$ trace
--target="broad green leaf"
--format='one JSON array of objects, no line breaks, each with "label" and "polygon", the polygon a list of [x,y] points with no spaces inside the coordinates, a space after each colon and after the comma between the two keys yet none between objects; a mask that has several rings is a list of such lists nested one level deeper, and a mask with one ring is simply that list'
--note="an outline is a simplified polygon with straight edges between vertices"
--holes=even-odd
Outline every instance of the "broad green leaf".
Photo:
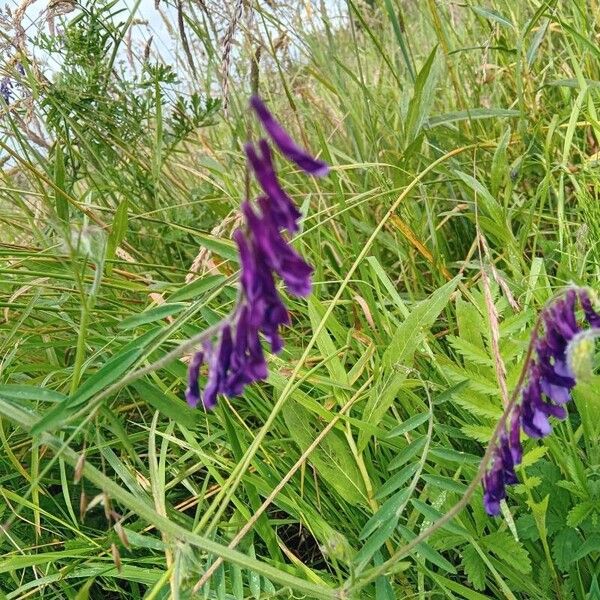
[{"label": "broad green leaf", "polygon": [[66,395],[51,389],[33,386],[13,384],[4,384],[0,386],[0,396],[10,399],[18,400],[22,401],[27,400],[54,403],[61,402],[66,399]]},{"label": "broad green leaf", "polygon": [[474,12],[487,19],[499,24],[500,25],[507,28],[513,29],[513,25],[511,21],[497,11],[489,8],[476,6],[472,6],[471,8]]},{"label": "broad green leaf", "polygon": [[409,443],[403,450],[398,453],[388,466],[388,470],[394,470],[402,466],[418,453],[425,447],[427,440],[427,436],[422,436]]},{"label": "broad green leaf", "polygon": [[385,482],[377,491],[375,498],[380,499],[385,497],[394,492],[405,484],[416,472],[419,466],[419,463],[413,463],[406,466],[401,470]]},{"label": "broad green leaf", "polygon": [[448,477],[439,475],[423,474],[421,477],[424,481],[437,488],[463,495],[467,489],[466,485]]},{"label": "broad green leaf", "polygon": [[429,330],[435,322],[442,311],[446,306],[461,277],[456,277],[437,290],[428,298],[415,305],[409,315],[398,328],[383,356],[383,365],[390,369],[396,364],[403,364],[408,365],[412,364],[412,356],[422,339],[423,332]]},{"label": "broad green leaf", "polygon": [[186,308],[186,304],[182,303],[170,303],[160,305],[137,314],[132,315],[122,320],[118,325],[118,329],[129,330],[142,325],[166,318],[175,314]]},{"label": "broad green leaf", "polygon": [[485,564],[478,552],[472,545],[467,545],[462,552],[462,565],[468,580],[475,589],[481,591],[485,589],[486,585],[486,577],[487,569]]},{"label": "broad green leaf", "polygon": [[481,460],[481,456],[478,456],[461,451],[458,451],[448,447],[430,447],[429,454],[432,458],[436,458],[453,463],[464,464],[478,464]]},{"label": "broad green leaf", "polygon": [[421,413],[412,416],[403,423],[396,427],[391,430],[386,437],[390,439],[396,437],[403,435],[408,432],[411,431],[429,420],[431,416],[431,413]]},{"label": "broad green leaf", "polygon": [[236,247],[234,243],[221,238],[199,232],[194,230],[193,235],[198,241],[200,246],[204,247],[218,255],[226,259],[232,260],[236,264],[239,260]]},{"label": "broad green leaf", "polygon": [[371,516],[360,532],[359,539],[363,540],[371,536],[376,530],[390,522],[397,522],[400,516],[399,512],[405,506],[411,488],[407,488],[399,491],[391,497],[383,504],[379,508],[376,513]]},{"label": "broad green leaf", "polygon": [[493,361],[489,355],[480,347],[468,341],[456,336],[448,336],[447,338],[455,350],[461,355],[465,362],[464,365],[480,365],[484,367],[493,367]]},{"label": "broad green leaf", "polygon": [[492,198],[497,198],[500,192],[502,185],[508,178],[509,171],[508,164],[507,151],[511,136],[511,129],[509,125],[505,130],[499,141],[493,156],[490,178],[491,187],[490,191]]},{"label": "broad green leaf", "polygon": [[482,543],[487,550],[508,564],[513,568],[521,573],[526,574],[531,572],[531,562],[528,553],[522,545],[509,532],[497,532],[487,536],[482,539]]},{"label": "broad green leaf", "polygon": [[[364,504],[366,500],[366,492],[360,472],[347,441],[335,430],[329,433],[312,453],[308,459],[315,467],[320,476],[345,500],[352,504]],[[283,408],[283,415],[288,429],[301,451],[305,450],[313,441],[324,426],[318,422],[313,415],[292,398]]]},{"label": "broad green leaf", "polygon": [[438,52],[437,45],[431,52],[422,68],[416,78],[413,95],[409,105],[405,126],[406,145],[407,147],[416,139],[428,117],[435,98],[435,89],[437,84],[438,70],[435,65]]},{"label": "broad green leaf", "polygon": [[539,26],[528,49],[526,54],[527,62],[528,66],[531,67],[535,60],[544,37],[548,29],[550,23],[550,19],[545,19],[543,24]]},{"label": "broad green leaf", "polygon": [[[433,523],[440,519],[444,514],[432,506],[415,498],[410,501],[416,509],[430,522]],[[452,520],[442,526],[445,529],[451,533],[464,537],[468,536],[469,532],[465,528]]]},{"label": "broad green leaf", "polygon": [[589,501],[576,504],[569,512],[567,516],[566,522],[569,527],[576,528],[594,511],[599,508],[593,501]]},{"label": "broad green leaf", "polygon": [[362,570],[381,547],[393,534],[396,526],[397,518],[392,517],[382,522],[381,524],[363,545],[354,558],[354,563],[358,572]]},{"label": "broad green leaf", "polygon": [[473,177],[461,171],[455,170],[455,175],[461,179],[474,193],[478,203],[483,213],[491,219],[490,225],[495,225],[494,232],[502,239],[507,240],[511,235],[505,224],[504,211],[496,199],[483,184]]},{"label": "broad green leaf", "polygon": [[210,275],[198,279],[190,283],[185,285],[168,297],[169,303],[174,303],[197,298],[203,294],[216,288],[225,281],[225,277],[221,275]]}]

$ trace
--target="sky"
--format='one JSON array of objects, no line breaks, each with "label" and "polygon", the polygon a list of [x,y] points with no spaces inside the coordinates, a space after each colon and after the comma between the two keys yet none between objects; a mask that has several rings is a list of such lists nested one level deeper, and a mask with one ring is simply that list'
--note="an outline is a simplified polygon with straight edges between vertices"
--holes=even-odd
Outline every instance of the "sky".
[{"label": "sky", "polygon": [[[148,22],[145,27],[137,27],[133,29],[139,37],[133,41],[135,45],[143,46],[149,35],[153,35],[153,44],[165,60],[173,59],[175,55],[175,50],[172,46],[173,42],[169,35],[161,15],[155,8],[155,0],[140,0],[135,18]],[[28,34],[32,35],[45,25],[47,5],[51,4],[49,0],[34,0],[27,9],[23,23]],[[125,11],[117,17],[118,22],[127,19],[131,10],[136,4],[136,0],[118,0],[113,10],[115,12],[120,9]],[[0,0],[0,8],[8,7],[14,12],[22,0]],[[175,22],[173,9],[163,2],[159,5],[163,12],[168,15],[170,21]],[[72,18],[73,14],[66,14],[67,19]],[[52,69],[53,65],[48,63],[48,68]],[[60,22],[60,17],[56,19],[56,24]]]},{"label": "sky", "polygon": [[[147,27],[137,28],[140,36],[140,45],[142,45],[149,34],[153,35],[153,42],[164,58],[173,57],[175,50],[172,46],[172,42],[162,17],[155,7],[155,0],[117,0],[114,10],[127,9],[119,19],[123,21],[137,3],[137,18],[147,21]],[[27,9],[24,23],[27,29],[32,32],[44,24],[47,6],[52,3],[52,0],[34,0]],[[160,10],[168,16],[171,23],[176,24],[175,10],[163,0],[159,4]],[[340,0],[324,0],[324,4],[328,11],[338,13],[340,9]],[[9,7],[14,11],[24,0],[0,0],[0,8]],[[314,7],[320,4],[322,0],[311,0]],[[297,0],[299,9],[307,0]],[[225,2],[233,2],[233,0],[221,0]],[[68,19],[72,15],[67,15]]]}]

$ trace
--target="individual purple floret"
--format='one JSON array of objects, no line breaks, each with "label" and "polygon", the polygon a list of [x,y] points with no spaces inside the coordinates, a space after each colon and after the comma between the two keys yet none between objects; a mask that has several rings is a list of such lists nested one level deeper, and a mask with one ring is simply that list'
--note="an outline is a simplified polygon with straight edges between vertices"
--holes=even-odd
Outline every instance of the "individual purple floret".
[{"label": "individual purple floret", "polygon": [[269,268],[283,279],[289,292],[294,295],[303,297],[309,295],[311,290],[311,277],[313,270],[292,247],[279,231],[270,211],[271,202],[268,197],[262,197],[257,201],[261,211],[258,215],[248,201],[241,206],[249,228],[252,232],[257,249],[263,256]]},{"label": "individual purple floret", "polygon": [[592,308],[592,301],[586,289],[568,289],[565,295],[552,303],[542,314],[541,320],[544,326],[544,335],[537,340],[535,346],[535,356],[528,365],[526,384],[522,392],[520,404],[514,407],[510,415],[508,433],[501,433],[493,455],[492,466],[483,478],[484,496],[484,506],[488,514],[494,516],[500,513],[500,503],[506,496],[506,486],[517,483],[515,468],[522,461],[522,450],[520,440],[521,429],[530,438],[541,438],[551,434],[552,428],[549,417],[564,419],[568,415],[565,405],[571,398],[571,390],[576,384],[576,377],[569,363],[568,354],[569,344],[583,331],[576,318],[577,299],[581,304],[586,320],[593,330],[600,327],[600,315]]},{"label": "individual purple floret", "polygon": [[315,176],[324,176],[329,172],[329,168],[326,163],[313,157],[298,145],[293,140],[272,115],[259,97],[255,96],[251,98],[250,103],[265,130],[275,144],[286,158],[294,163],[305,172]]},{"label": "individual purple floret", "polygon": [[[206,409],[214,408],[219,394],[229,397],[239,396],[248,384],[268,378],[268,369],[261,341],[263,337],[269,344],[272,352],[279,353],[284,346],[279,332],[281,327],[290,323],[289,313],[277,290],[275,276],[281,277],[290,295],[302,297],[310,294],[313,268],[294,250],[282,231],[298,232],[301,214],[278,180],[271,149],[264,138],[256,145],[249,143],[244,146],[249,165],[264,193],[254,204],[247,200],[241,205],[246,227],[235,231],[233,237],[237,245],[241,268],[240,282],[241,292],[236,308],[219,328],[218,341],[205,343],[202,350],[194,355],[189,366],[186,399],[192,407],[202,401]],[[305,171],[314,175],[325,175],[328,170],[327,165],[309,155],[295,144],[279,123],[274,119],[260,99],[253,98],[251,103],[266,131],[287,158],[294,161]],[[205,360],[209,364],[206,384],[202,393],[198,381],[200,368]]]},{"label": "individual purple floret", "polygon": [[9,104],[13,96],[13,85],[12,81],[9,77],[5,76],[0,81],[0,95],[4,100],[5,104]]},{"label": "individual purple floret", "polygon": [[267,140],[259,140],[258,149],[251,143],[245,144],[245,150],[248,161],[256,178],[264,192],[271,202],[270,213],[277,226],[294,234],[300,229],[298,224],[301,214],[287,193],[282,188],[278,180],[270,149]]}]

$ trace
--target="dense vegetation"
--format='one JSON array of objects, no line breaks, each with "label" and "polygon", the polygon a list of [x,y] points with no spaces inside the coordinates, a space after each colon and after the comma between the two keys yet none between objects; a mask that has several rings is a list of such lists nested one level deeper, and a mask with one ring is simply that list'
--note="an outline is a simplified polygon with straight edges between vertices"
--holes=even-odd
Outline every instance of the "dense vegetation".
[{"label": "dense vegetation", "polygon": [[[596,380],[577,386],[568,418],[543,442],[527,441],[519,477],[497,519],[484,514],[481,487],[465,498],[502,410],[502,389],[515,387],[538,310],[570,282],[597,288],[600,253],[599,169],[600,3],[596,0],[469,1],[349,0],[342,4],[259,2],[141,2],[146,11],[162,10],[165,20],[153,38],[135,14],[112,1],[52,2],[31,26],[29,1],[1,13],[0,162],[0,304],[3,311],[0,327],[0,598],[332,598],[599,599],[600,595],[600,402]],[[257,90],[293,135],[333,167],[327,179],[306,179],[281,160],[281,177],[306,216],[295,245],[315,267],[314,292],[307,300],[290,298],[293,325],[285,330],[286,350],[270,359],[270,378],[209,413],[185,405],[186,365],[193,348],[179,346],[228,312],[237,295],[237,255],[231,239],[248,186],[242,144],[259,133],[246,104]],[[467,506],[441,528],[431,525],[463,498]],[[224,558],[200,592],[192,590],[219,556]],[[430,527],[426,542],[406,546]],[[171,37],[177,50],[163,52]],[[247,535],[230,543],[245,525]]]}]

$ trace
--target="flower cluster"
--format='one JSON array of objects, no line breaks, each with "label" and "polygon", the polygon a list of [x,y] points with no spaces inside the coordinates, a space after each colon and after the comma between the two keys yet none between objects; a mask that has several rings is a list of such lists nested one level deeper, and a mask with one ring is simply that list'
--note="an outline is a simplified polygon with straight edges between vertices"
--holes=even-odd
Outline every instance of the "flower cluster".
[{"label": "flower cluster", "polygon": [[6,104],[10,104],[10,102],[13,96],[13,82],[9,77],[5,76],[0,81],[0,95],[3,99]]},{"label": "flower cluster", "polygon": [[[194,355],[189,365],[186,398],[190,405],[196,406],[201,400],[207,409],[214,408],[219,393],[229,397],[240,395],[247,384],[267,378],[268,371],[261,341],[262,335],[269,344],[272,352],[277,353],[284,347],[278,328],[289,323],[289,313],[277,290],[275,276],[281,278],[290,294],[301,297],[310,294],[312,268],[291,246],[284,232],[293,233],[298,231],[301,214],[278,180],[270,144],[266,139],[261,139],[258,144],[248,143],[244,148],[248,163],[263,192],[256,202],[244,201],[241,207],[246,227],[235,231],[233,236],[237,245],[241,266],[241,290],[240,299],[234,311],[220,326],[216,342],[209,340],[204,343],[202,349]],[[297,145],[271,114],[260,98],[252,97],[250,104],[266,133],[283,155],[308,174],[322,176],[328,173],[328,165],[310,155]],[[202,393],[198,382],[200,367],[206,362],[208,366],[207,383]]]},{"label": "flower cluster", "polygon": [[572,359],[572,350],[579,340],[589,332],[578,324],[576,313],[578,299],[588,324],[593,330],[600,327],[600,315],[595,312],[587,289],[568,289],[564,297],[558,299],[545,309],[541,316],[544,334],[535,340],[534,355],[527,367],[527,377],[520,404],[514,407],[509,416],[508,427],[500,435],[494,453],[492,466],[484,478],[484,505],[487,513],[494,516],[500,513],[500,503],[506,496],[506,486],[518,482],[514,469],[522,461],[521,431],[531,438],[541,438],[550,434],[553,429],[548,417],[563,419],[567,416],[566,405],[571,398],[571,391],[576,383],[577,367]]}]

